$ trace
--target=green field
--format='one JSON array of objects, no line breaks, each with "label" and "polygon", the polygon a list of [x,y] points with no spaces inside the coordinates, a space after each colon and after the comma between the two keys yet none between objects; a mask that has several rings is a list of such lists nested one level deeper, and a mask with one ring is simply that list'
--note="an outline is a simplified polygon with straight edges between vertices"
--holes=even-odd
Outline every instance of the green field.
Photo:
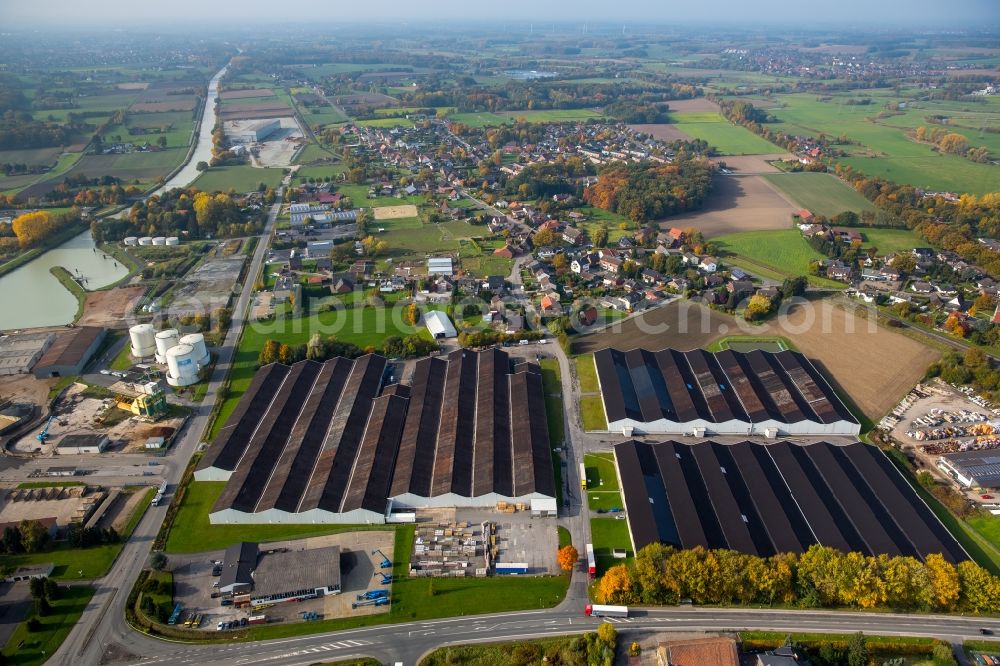
[{"label": "green field", "polygon": [[610,490],[615,491],[619,489],[613,453],[591,453],[584,456],[584,464],[586,469],[588,489]]},{"label": "green field", "polygon": [[780,272],[792,275],[808,275],[810,261],[826,259],[823,255],[811,248],[796,228],[786,230],[754,231],[725,235],[713,239],[725,252],[746,257],[754,261],[773,267]]},{"label": "green field", "polygon": [[[597,572],[598,576],[602,575],[607,569],[617,564],[630,562],[633,555],[630,535],[627,521],[617,519],[613,517],[600,517],[590,519],[592,540],[597,564]],[[620,559],[613,557],[613,549],[624,549],[627,555],[625,559]]]},{"label": "green field", "polygon": [[580,405],[582,424],[585,431],[603,431],[608,429],[606,415],[604,409],[603,401],[600,395],[588,395],[580,397]]},{"label": "green field", "polygon": [[587,354],[579,356],[575,360],[575,366],[581,393],[596,393],[599,389],[596,368],[592,354]]},{"label": "green field", "polygon": [[[917,103],[898,96],[890,89],[847,92],[820,99],[815,93],[780,95],[775,98],[784,106],[768,111],[780,121],[767,126],[772,129],[800,135],[817,136],[822,133],[829,137],[847,136],[853,143],[837,146],[849,153],[849,157],[837,158],[838,162],[849,165],[871,176],[879,176],[898,182],[931,189],[980,194],[997,190],[1000,182],[1000,170],[996,165],[974,163],[961,156],[937,153],[930,146],[911,139],[906,132],[919,125],[926,125],[925,116],[937,113],[964,120],[978,127],[995,124],[1000,117],[996,106],[983,103],[975,112],[967,110],[972,104],[937,101]],[[995,156],[1000,151],[999,135],[966,129],[960,131],[968,137],[972,146],[987,146]],[[902,113],[878,117],[885,105],[892,102],[907,102],[907,108]],[[845,103],[852,98],[869,97],[874,101],[868,105],[853,105]]]},{"label": "green field", "polygon": [[966,522],[998,551],[1000,551],[1000,516],[995,516],[991,514],[985,514],[981,516],[968,518]]},{"label": "green field", "polygon": [[859,214],[863,211],[876,211],[875,206],[859,193],[832,174],[809,172],[800,173],[770,174],[763,177],[770,183],[785,193],[799,205],[817,214],[831,217],[843,211],[853,211]]},{"label": "green field", "polygon": [[705,140],[722,155],[739,155],[768,154],[778,152],[779,148],[744,128],[731,123],[720,114],[715,112],[683,112],[670,114],[673,124],[677,129],[694,138]]},{"label": "green field", "polygon": [[865,247],[875,246],[881,254],[900,252],[907,252],[916,247],[926,246],[928,244],[922,238],[912,231],[903,229],[887,229],[864,228],[859,229],[863,235]]},{"label": "green field", "polygon": [[461,113],[451,114],[448,118],[449,121],[464,124],[474,128],[478,128],[502,125],[511,122],[510,118],[493,113],[487,112],[480,112],[478,113]]},{"label": "green field", "polygon": [[277,168],[261,169],[246,165],[233,166],[213,167],[198,177],[193,186],[203,191],[211,192],[218,191],[226,192],[233,190],[241,193],[245,192],[256,191],[261,182],[272,188],[279,186],[283,177],[282,170]]},{"label": "green field", "polygon": [[469,113],[457,113],[449,115],[448,120],[467,125],[471,127],[478,128],[514,123],[517,119],[521,118],[530,123],[545,123],[578,122],[594,118],[603,118],[601,113],[588,109],[566,109],[562,110],[533,110],[509,111],[494,113],[487,112]]},{"label": "green field", "polygon": [[[59,598],[51,602],[52,610],[51,614],[38,618],[41,624],[41,630],[34,632],[28,631],[26,621],[19,624],[14,631],[3,650],[3,663],[13,666],[35,666],[45,663],[58,649],[82,614],[94,594],[94,586],[61,586]],[[34,613],[30,611],[29,617]]]},{"label": "green field", "polygon": [[356,121],[357,125],[361,126],[382,128],[403,127],[413,128],[415,123],[405,118],[374,118],[376,119],[360,120]]}]

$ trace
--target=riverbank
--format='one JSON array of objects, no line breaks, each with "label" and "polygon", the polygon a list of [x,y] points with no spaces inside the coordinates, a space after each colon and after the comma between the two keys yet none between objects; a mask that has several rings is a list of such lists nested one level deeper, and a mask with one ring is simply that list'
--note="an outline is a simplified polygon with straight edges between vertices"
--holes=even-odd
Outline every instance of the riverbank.
[{"label": "riverbank", "polygon": [[61,266],[52,266],[49,271],[60,283],[66,289],[77,299],[77,310],[72,322],[78,321],[82,317],[86,298],[86,292],[83,288],[73,277],[68,270]]},{"label": "riverbank", "polygon": [[28,263],[42,254],[67,242],[88,228],[82,221],[69,225],[64,229],[45,240],[43,244],[19,255],[15,258],[7,262],[0,265],[0,278],[5,275]]}]

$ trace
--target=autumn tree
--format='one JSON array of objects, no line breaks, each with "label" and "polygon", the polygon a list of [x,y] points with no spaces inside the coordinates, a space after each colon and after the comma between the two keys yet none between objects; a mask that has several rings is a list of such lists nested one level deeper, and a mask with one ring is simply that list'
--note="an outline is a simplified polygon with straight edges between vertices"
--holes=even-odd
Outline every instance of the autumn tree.
[{"label": "autumn tree", "polygon": [[276,341],[271,339],[267,339],[259,355],[258,361],[260,365],[266,365],[277,362],[279,359],[280,344]]},{"label": "autumn tree", "polygon": [[35,211],[37,212],[26,213],[14,218],[11,224],[11,228],[21,248],[25,249],[35,247],[57,231],[59,227],[58,221],[45,211]]},{"label": "autumn tree", "polygon": [[751,296],[745,309],[744,316],[748,321],[752,321],[761,319],[769,314],[773,308],[773,304],[771,299],[760,293],[756,293]]},{"label": "autumn tree", "polygon": [[557,560],[561,569],[566,572],[572,571],[576,564],[579,558],[578,552],[573,545],[569,544],[559,549],[557,556]]},{"label": "autumn tree", "polygon": [[925,562],[930,584],[925,591],[928,605],[935,610],[948,611],[954,608],[959,599],[961,589],[959,581],[959,576],[955,567],[940,554],[935,553],[927,556]]},{"label": "autumn tree", "polygon": [[615,604],[625,604],[633,602],[635,598],[632,574],[626,566],[621,564],[610,568],[605,573],[600,582],[598,592],[601,599],[604,603]]}]

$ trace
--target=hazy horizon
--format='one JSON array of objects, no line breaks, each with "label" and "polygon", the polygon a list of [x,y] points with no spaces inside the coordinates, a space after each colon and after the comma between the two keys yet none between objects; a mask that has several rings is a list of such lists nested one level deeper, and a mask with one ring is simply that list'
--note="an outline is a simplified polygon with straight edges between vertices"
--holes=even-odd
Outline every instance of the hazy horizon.
[{"label": "hazy horizon", "polygon": [[590,21],[611,23],[639,21],[650,24],[713,22],[728,25],[743,22],[754,25],[798,23],[803,29],[822,28],[826,25],[855,26],[889,31],[903,25],[966,25],[1000,30],[1000,4],[995,0],[954,0],[946,4],[931,0],[844,0],[816,5],[794,0],[761,0],[753,4],[731,0],[721,0],[695,5],[649,0],[621,0],[609,11],[608,3],[595,0],[577,0],[568,11],[564,3],[515,0],[478,7],[456,0],[438,0],[429,6],[395,0],[381,0],[343,5],[316,0],[301,0],[290,7],[263,0],[175,0],[169,3],[131,2],[124,0],[92,0],[84,4],[75,0],[39,0],[30,3],[19,2],[0,8],[0,21],[20,28],[74,22],[111,28],[156,20],[162,24],[190,22],[194,20],[229,20],[232,26],[269,22],[285,24],[307,23],[392,22],[486,21],[495,20],[520,23],[539,21],[563,23]]}]

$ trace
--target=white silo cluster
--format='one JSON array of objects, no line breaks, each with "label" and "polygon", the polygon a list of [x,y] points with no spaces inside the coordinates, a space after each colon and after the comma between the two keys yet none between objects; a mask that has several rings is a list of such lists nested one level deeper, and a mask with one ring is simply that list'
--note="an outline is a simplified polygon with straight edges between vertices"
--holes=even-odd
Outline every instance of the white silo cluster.
[{"label": "white silo cluster", "polygon": [[166,380],[169,385],[177,387],[189,386],[198,382],[200,370],[211,362],[204,337],[200,332],[181,336],[176,329],[166,329],[157,333],[151,324],[140,324],[129,328],[132,356],[139,359],[154,357],[157,363],[167,364]]},{"label": "white silo cluster", "polygon": [[165,244],[168,246],[176,246],[180,244],[180,240],[178,236],[165,237]]},{"label": "white silo cluster", "polygon": [[153,240],[152,237],[145,236],[147,237],[140,237],[138,240],[138,245],[143,246],[149,246],[153,244]]},{"label": "white silo cluster", "polygon": [[155,328],[150,324],[138,324],[129,329],[132,356],[138,359],[148,358],[154,356],[156,349]]},{"label": "white silo cluster", "polygon": [[167,329],[157,333],[155,341],[156,343],[156,351],[155,358],[157,363],[166,364],[167,360],[166,354],[168,350],[179,344],[179,332],[175,329]]},{"label": "white silo cluster", "polygon": [[166,238],[161,236],[162,237],[152,237],[152,244],[155,246],[166,246]]},{"label": "white silo cluster", "polygon": [[134,246],[138,245],[138,238],[134,236],[124,237],[124,244],[127,246]]}]

